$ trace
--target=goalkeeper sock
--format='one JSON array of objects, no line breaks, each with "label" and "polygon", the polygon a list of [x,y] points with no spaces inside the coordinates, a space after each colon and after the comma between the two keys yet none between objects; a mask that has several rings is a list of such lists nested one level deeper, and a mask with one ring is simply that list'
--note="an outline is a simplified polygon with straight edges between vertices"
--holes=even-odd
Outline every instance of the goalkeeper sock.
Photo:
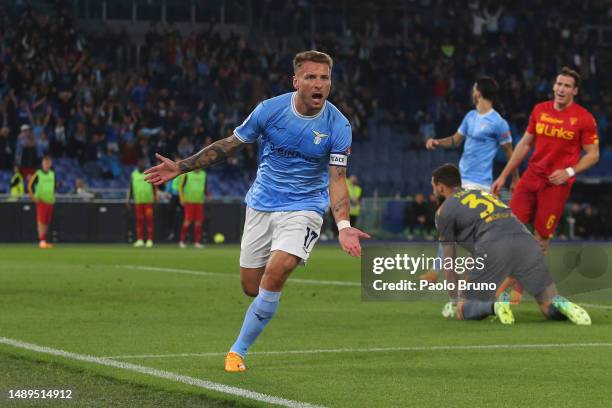
[{"label": "goalkeeper sock", "polygon": [[268,291],[260,287],[258,295],[253,301],[247,310],[243,324],[237,339],[230,351],[235,352],[243,357],[247,354],[248,349],[255,341],[277,310],[281,292]]},{"label": "goalkeeper sock", "polygon": [[563,314],[551,303],[548,307],[548,311],[547,315],[549,319],[554,320],[565,320],[569,319]]},{"label": "goalkeeper sock", "polygon": [[494,302],[488,301],[467,300],[463,305],[463,320],[480,320],[490,315],[494,315]]}]

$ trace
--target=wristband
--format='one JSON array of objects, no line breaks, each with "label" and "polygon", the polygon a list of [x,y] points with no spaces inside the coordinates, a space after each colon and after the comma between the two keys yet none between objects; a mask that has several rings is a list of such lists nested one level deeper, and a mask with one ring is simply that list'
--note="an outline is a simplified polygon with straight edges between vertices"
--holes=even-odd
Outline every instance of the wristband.
[{"label": "wristband", "polygon": [[346,220],[342,220],[337,223],[338,231],[340,231],[344,229],[349,228],[351,227],[350,222],[351,221]]},{"label": "wristband", "polygon": [[576,172],[575,171],[572,167],[569,167],[564,170],[568,173],[569,177],[571,177],[575,176]]}]

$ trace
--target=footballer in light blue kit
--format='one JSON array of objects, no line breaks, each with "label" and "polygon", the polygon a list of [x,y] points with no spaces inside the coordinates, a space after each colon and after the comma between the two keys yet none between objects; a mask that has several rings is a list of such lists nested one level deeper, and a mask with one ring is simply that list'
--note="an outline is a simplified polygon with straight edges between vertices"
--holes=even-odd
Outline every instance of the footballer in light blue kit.
[{"label": "footballer in light blue kit", "polygon": [[261,102],[242,124],[234,132],[235,136],[244,143],[260,142],[260,163],[255,181],[247,194],[245,201],[248,208],[264,212],[285,211],[313,211],[323,216],[329,204],[329,165],[346,166],[352,138],[350,123],[334,105],[326,101],[318,113],[309,117],[298,112],[295,106],[296,92],[291,92]]},{"label": "footballer in light blue kit", "polygon": [[512,140],[508,122],[494,109],[492,108],[485,113],[480,113],[475,109],[470,111],[464,118],[457,132],[465,137],[465,144],[463,153],[459,163],[459,167],[463,183],[478,186],[480,190],[489,191],[493,180],[493,162],[499,146],[508,146],[512,153]]},{"label": "footballer in light blue kit", "polygon": [[[440,139],[428,139],[426,143],[426,149],[433,150],[439,147],[446,148],[456,148],[465,140],[464,150],[459,165],[463,189],[476,189],[489,192],[493,181],[493,164],[494,158],[499,148],[503,150],[508,161],[513,153],[511,132],[507,121],[493,108],[499,89],[497,82],[491,77],[482,77],[477,79],[472,89],[472,98],[475,108],[465,115],[456,133],[452,136]],[[439,271],[428,271],[419,278],[432,282],[437,281]],[[512,191],[518,180],[518,171],[514,171],[511,189]],[[442,247],[438,246],[438,256],[442,257]]]},{"label": "footballer in light blue kit", "polygon": [[[466,114],[457,131],[454,135],[441,139],[428,139],[426,143],[426,149],[433,150],[439,147],[448,148],[456,148],[465,140],[464,150],[459,165],[462,180],[463,188],[477,188],[489,193],[493,178],[493,161],[499,147],[503,149],[508,161],[512,154],[512,138],[508,123],[493,107],[499,88],[498,84],[493,78],[487,77],[477,79],[472,89],[472,98],[475,108]],[[514,172],[512,189],[518,180],[518,172]]]},{"label": "footballer in light blue kit", "polygon": [[245,294],[255,298],[247,310],[241,330],[225,359],[225,370],[231,372],[245,371],[244,357],[250,347],[276,312],[284,283],[297,266],[306,262],[319,236],[325,210],[331,203],[331,209],[339,230],[339,242],[343,250],[352,256],[361,256],[360,238],[370,238],[367,234],[351,226],[349,220],[350,199],[346,183],[346,170],[352,137],[350,122],[327,100],[330,90],[333,61],[329,55],[316,51],[306,51],[296,55],[293,62],[294,72],[293,85],[296,91],[262,101],[229,138],[217,141],[189,158],[176,162],[159,155],[160,164],[146,171],[147,181],[158,186],[181,174],[200,168],[206,168],[225,159],[246,143],[260,142],[260,162],[256,179],[246,196],[246,217],[240,252],[240,278]]}]

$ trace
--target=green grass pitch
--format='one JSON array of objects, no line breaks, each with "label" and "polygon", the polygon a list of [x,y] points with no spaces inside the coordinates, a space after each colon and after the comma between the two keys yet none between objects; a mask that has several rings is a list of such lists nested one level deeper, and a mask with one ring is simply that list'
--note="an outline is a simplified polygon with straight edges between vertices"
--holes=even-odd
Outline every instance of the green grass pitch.
[{"label": "green grass pitch", "polygon": [[[211,246],[201,251],[162,246],[147,250],[115,245],[61,245],[51,250],[39,250],[31,245],[3,245],[0,249],[0,337],[88,356],[102,357],[282,398],[319,406],[342,407],[609,407],[612,385],[612,297],[598,301],[599,307],[586,307],[594,321],[592,327],[578,327],[568,323],[544,321],[535,305],[529,302],[514,308],[517,323],[510,328],[488,320],[477,322],[447,321],[440,316],[442,304],[431,302],[361,302],[359,261],[346,256],[335,246],[319,245],[306,268],[297,270],[283,292],[280,309],[247,357],[247,373],[231,374],[223,372],[223,355],[236,337],[250,299],[242,294],[238,274],[238,248],[234,246]],[[33,351],[0,342],[0,406],[47,406],[40,401],[8,401],[8,389],[74,389],[74,401],[49,406],[135,407],[140,406],[196,407],[268,406],[264,403],[122,368]],[[355,285],[326,284],[320,281],[351,282]]]}]

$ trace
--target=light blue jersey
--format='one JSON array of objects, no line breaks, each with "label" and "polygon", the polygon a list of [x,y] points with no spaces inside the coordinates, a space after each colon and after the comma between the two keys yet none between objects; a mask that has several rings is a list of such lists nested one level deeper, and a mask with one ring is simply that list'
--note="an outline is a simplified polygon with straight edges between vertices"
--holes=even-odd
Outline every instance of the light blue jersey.
[{"label": "light blue jersey", "polygon": [[458,130],[465,138],[464,150],[459,165],[462,181],[479,184],[485,186],[490,186],[492,182],[493,161],[499,146],[508,143],[512,143],[511,133],[507,121],[494,109],[482,115],[475,110],[472,110],[466,114]]},{"label": "light blue jersey", "polygon": [[260,140],[260,162],[256,179],[247,194],[245,201],[250,208],[261,211],[293,211],[308,210],[315,211],[322,215],[329,204],[328,186],[329,182],[329,165],[346,166],[352,139],[350,123],[334,105],[327,101],[319,113],[310,117],[299,114],[294,105],[295,92],[285,94],[263,101],[254,110],[234,132],[237,138],[246,143],[251,143]]}]

